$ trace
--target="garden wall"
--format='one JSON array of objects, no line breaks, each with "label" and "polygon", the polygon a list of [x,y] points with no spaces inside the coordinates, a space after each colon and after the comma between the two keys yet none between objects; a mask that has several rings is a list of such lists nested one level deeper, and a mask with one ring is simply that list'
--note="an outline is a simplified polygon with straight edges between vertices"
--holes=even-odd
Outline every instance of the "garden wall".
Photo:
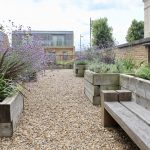
[{"label": "garden wall", "polygon": [[134,59],[137,62],[141,62],[145,61],[143,62],[148,63],[150,62],[150,38],[146,38],[144,39],[135,41],[135,42],[123,44],[118,46],[115,48],[102,50],[100,54],[103,54],[103,56],[112,56],[112,52],[114,54],[116,59],[125,58],[129,58],[129,57]]}]

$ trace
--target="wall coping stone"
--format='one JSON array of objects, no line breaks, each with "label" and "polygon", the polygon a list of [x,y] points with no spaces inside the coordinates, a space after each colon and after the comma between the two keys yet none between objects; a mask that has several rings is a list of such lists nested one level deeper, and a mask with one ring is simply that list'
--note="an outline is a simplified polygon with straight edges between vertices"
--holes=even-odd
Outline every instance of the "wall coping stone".
[{"label": "wall coping stone", "polygon": [[150,37],[146,38],[145,38],[131,42],[132,43],[127,43],[116,46],[120,49],[131,46],[138,45],[142,45],[146,43],[150,42]]}]

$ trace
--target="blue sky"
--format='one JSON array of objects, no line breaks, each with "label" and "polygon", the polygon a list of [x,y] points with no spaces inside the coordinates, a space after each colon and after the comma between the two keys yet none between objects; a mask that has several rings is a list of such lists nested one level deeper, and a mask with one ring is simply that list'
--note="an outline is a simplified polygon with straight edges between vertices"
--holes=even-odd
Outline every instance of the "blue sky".
[{"label": "blue sky", "polygon": [[83,35],[82,40],[82,47],[89,45],[89,22],[90,16],[93,20],[98,19],[103,17],[107,17],[109,25],[113,27],[113,35],[116,40],[121,44],[126,42],[125,38],[127,31],[128,27],[130,26],[131,22],[134,18],[138,20],[144,20],[144,5],[142,1],[143,0],[87,0],[0,0],[0,22],[9,20],[9,19],[13,20],[17,24],[22,24],[25,26],[31,26],[32,30],[73,30],[74,32],[76,49],[78,50],[79,46],[80,36],[81,33]]}]

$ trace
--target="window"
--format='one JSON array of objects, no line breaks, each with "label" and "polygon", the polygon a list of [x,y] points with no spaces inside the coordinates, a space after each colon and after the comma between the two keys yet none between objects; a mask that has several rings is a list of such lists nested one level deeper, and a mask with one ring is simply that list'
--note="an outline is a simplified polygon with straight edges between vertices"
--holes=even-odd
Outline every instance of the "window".
[{"label": "window", "polygon": [[62,35],[54,35],[52,39],[53,39],[53,41],[52,45],[55,46],[64,46],[64,36]]},{"label": "window", "polygon": [[63,52],[63,60],[67,60],[68,58],[68,53],[67,52]]},{"label": "window", "polygon": [[33,36],[29,35],[23,35],[22,40],[23,44],[33,44]]}]

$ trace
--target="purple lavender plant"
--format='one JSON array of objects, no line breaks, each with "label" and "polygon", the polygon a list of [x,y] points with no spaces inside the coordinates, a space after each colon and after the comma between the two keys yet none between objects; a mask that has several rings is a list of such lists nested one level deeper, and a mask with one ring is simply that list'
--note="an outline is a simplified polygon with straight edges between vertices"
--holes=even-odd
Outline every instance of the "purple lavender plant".
[{"label": "purple lavender plant", "polygon": [[[30,27],[27,27],[25,30],[23,25],[16,26],[10,19],[9,22],[8,20],[9,25],[3,25],[3,33],[6,33],[3,35],[7,35],[10,41],[12,41],[12,47],[9,46],[9,48],[5,46],[1,47],[0,52],[1,54],[7,50],[8,51],[10,52],[6,53],[11,56],[11,55],[14,56],[15,54],[15,57],[25,63],[27,67],[26,66],[24,75],[27,74],[31,74],[42,70],[45,69],[45,68],[47,64],[47,58],[42,45],[42,40],[38,37],[32,36]],[[6,40],[5,39],[3,44],[5,45]],[[17,34],[20,32],[22,34]],[[9,36],[13,34],[13,36]],[[18,40],[19,39],[21,40]]]}]

